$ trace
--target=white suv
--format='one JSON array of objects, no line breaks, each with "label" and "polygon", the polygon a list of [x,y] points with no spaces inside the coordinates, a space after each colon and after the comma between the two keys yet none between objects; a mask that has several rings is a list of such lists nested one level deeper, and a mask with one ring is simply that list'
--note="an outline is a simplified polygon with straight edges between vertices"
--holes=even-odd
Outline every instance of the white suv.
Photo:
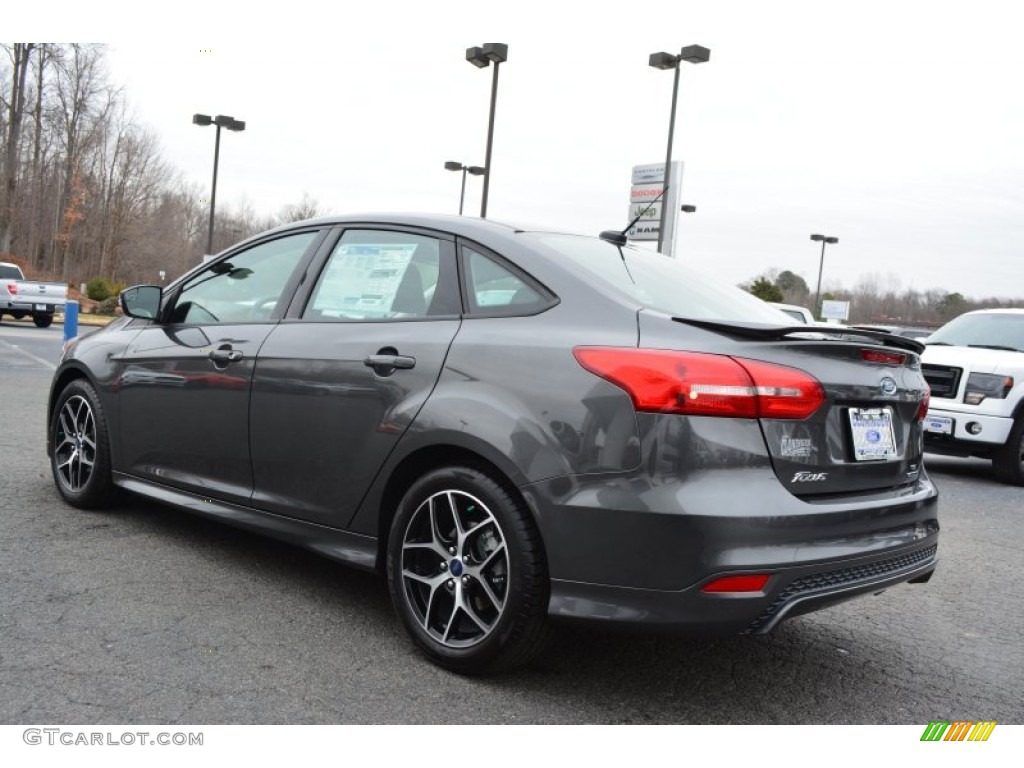
[{"label": "white suv", "polygon": [[924,442],[926,451],[954,456],[974,456],[991,459],[996,477],[1008,483],[1024,486],[1024,309],[992,309],[965,313],[944,326],[926,339],[927,348],[922,356],[923,373],[931,389],[931,400],[925,424]]}]

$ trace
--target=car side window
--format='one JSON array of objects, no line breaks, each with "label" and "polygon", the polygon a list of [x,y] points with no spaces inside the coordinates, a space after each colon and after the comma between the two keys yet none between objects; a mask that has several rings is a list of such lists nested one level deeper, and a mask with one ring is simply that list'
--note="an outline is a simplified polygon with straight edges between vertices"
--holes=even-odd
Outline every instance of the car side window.
[{"label": "car side window", "polygon": [[188,281],[178,297],[170,318],[173,323],[195,324],[260,322],[268,320],[279,302],[289,278],[310,245],[317,236],[316,231],[278,238],[258,245],[217,262]]},{"label": "car side window", "polygon": [[550,299],[510,269],[491,258],[471,248],[463,246],[463,251],[467,273],[467,290],[471,314],[499,315],[533,314],[551,305]]},{"label": "car side window", "polygon": [[303,314],[304,319],[359,321],[415,319],[458,314],[458,298],[454,274],[448,275],[444,265],[451,260],[442,259],[442,242],[435,238],[408,232],[360,229],[345,230],[324,267]]}]

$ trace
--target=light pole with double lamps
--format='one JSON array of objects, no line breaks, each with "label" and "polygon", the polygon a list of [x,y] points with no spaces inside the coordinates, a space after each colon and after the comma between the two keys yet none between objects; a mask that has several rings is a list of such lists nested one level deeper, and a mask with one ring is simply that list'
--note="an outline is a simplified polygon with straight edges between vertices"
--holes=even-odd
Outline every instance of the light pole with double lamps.
[{"label": "light pole with double lamps", "polygon": [[[696,64],[709,61],[710,55],[710,49],[697,45],[691,45],[682,48],[678,56],[665,52],[652,53],[649,57],[649,66],[657,69],[666,70],[670,69],[674,70],[674,81],[671,105],[667,147],[663,183],[663,187],[667,187],[669,180],[672,156],[674,130],[679,80],[679,64],[684,61]],[[661,214],[659,226],[658,251],[663,253],[667,205],[663,203],[661,209]],[[668,198],[666,194],[666,203]]]},{"label": "light pole with double lamps", "polygon": [[463,215],[463,208],[467,173],[475,176],[484,175],[486,171],[485,168],[478,166],[468,166],[456,161],[447,161],[444,165],[445,169],[451,171],[462,171],[462,177],[459,210],[459,216]]},{"label": "light pole with double lamps", "polygon": [[212,124],[216,126],[215,155],[214,160],[212,185],[210,205],[209,228],[207,246],[207,254],[212,254],[216,195],[219,154],[220,132],[222,127],[235,132],[244,131],[246,126],[244,121],[237,120],[229,116],[219,115],[212,119],[209,115],[196,113],[193,117],[193,123],[200,126],[208,126]]},{"label": "light pole with double lamps", "polygon": [[466,60],[479,68],[485,68],[494,63],[492,83],[487,140],[485,156],[483,189],[482,193],[480,218],[486,218],[490,177],[491,179],[492,160],[491,156],[492,150],[497,88],[498,84],[499,65],[507,60],[508,48],[507,44],[489,43],[479,47],[473,47],[466,50]]},{"label": "light pole with double lamps", "polygon": [[827,236],[820,234],[811,234],[810,240],[822,243],[818,277],[814,309],[815,317],[820,319],[821,312],[820,301],[821,284],[823,267],[823,262],[826,244],[834,244],[838,243],[838,237]]}]

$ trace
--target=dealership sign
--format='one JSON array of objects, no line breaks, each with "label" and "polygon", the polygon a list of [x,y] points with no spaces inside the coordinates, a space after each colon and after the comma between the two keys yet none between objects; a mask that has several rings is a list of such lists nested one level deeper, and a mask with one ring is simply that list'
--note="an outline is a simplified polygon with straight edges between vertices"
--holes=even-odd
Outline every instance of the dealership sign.
[{"label": "dealership sign", "polygon": [[634,241],[658,241],[663,207],[665,211],[666,236],[663,243],[663,252],[667,255],[672,256],[675,227],[679,205],[683,162],[672,162],[669,180],[669,189],[663,196],[665,163],[656,163],[634,166],[632,172],[628,221],[632,221],[639,216],[637,223],[627,231],[627,237]]},{"label": "dealership sign", "polygon": [[850,301],[823,300],[822,303],[822,317],[828,320],[847,320],[849,316]]}]

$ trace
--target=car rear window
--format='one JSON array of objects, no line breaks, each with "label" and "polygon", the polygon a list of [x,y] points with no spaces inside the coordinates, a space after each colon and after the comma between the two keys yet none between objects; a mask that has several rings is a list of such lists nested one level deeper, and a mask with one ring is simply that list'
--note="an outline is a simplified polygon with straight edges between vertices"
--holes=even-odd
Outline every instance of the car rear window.
[{"label": "car rear window", "polygon": [[793,325],[792,319],[773,307],[739,288],[713,278],[672,258],[634,246],[619,246],[596,238],[570,235],[539,234],[539,242],[623,292],[646,307],[684,318],[760,323],[776,325]]},{"label": "car rear window", "polygon": [[21,274],[17,267],[9,265],[0,265],[0,279],[10,279],[19,280],[23,279]]}]

